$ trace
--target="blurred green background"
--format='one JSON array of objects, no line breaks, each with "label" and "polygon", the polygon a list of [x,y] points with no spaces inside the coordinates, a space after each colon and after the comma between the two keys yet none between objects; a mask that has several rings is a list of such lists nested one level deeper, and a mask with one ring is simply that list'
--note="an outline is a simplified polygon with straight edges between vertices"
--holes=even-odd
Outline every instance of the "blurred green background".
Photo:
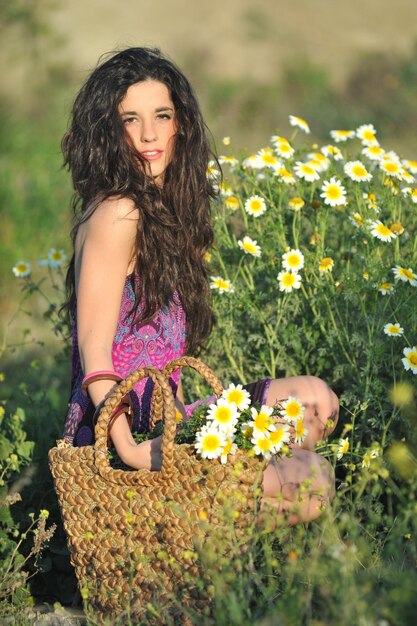
[{"label": "blurred green background", "polygon": [[[157,3],[141,0],[71,0],[0,0],[0,13],[3,54],[0,63],[0,118],[1,158],[0,179],[1,230],[0,269],[2,277],[0,314],[3,328],[12,314],[20,292],[10,269],[19,258],[33,263],[33,270],[51,247],[70,248],[69,235],[71,221],[69,176],[61,169],[60,140],[67,123],[70,106],[78,88],[103,53],[130,45],[156,45],[177,62],[194,84],[218,151],[222,151],[221,137],[231,135],[233,148],[255,150],[267,144],[272,133],[289,134],[288,117],[290,113],[305,117],[312,127],[312,141],[329,141],[329,128],[354,128],[361,123],[373,122],[385,147],[396,149],[406,158],[417,159],[417,9],[415,0],[351,0],[347,3],[328,0],[287,2],[276,0],[213,0],[209,4],[186,0],[161,0]],[[44,336],[40,305],[33,304],[31,324]]]}]

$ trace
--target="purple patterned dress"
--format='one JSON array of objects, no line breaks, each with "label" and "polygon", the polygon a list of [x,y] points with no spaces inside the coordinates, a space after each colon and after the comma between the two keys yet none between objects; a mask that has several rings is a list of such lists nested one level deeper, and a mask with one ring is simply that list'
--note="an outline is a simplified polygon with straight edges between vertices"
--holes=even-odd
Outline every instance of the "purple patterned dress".
[{"label": "purple patterned dress", "polygon": [[[116,332],[112,348],[113,369],[124,378],[131,372],[142,366],[153,366],[161,370],[170,360],[183,356],[185,348],[186,320],[185,313],[176,291],[169,305],[158,312],[152,321],[145,323],[136,323],[131,312],[135,300],[134,281],[139,279],[131,275],[126,278]],[[90,399],[82,394],[81,385],[84,374],[81,367],[75,317],[73,327],[72,370],[72,381],[69,408],[65,422],[63,438],[77,446],[91,445],[94,441],[93,415],[95,408]],[[149,428],[152,391],[154,384],[149,378],[138,381],[130,395],[134,413],[133,432],[146,432]],[[175,393],[179,382],[180,370],[173,373],[170,383]]]}]

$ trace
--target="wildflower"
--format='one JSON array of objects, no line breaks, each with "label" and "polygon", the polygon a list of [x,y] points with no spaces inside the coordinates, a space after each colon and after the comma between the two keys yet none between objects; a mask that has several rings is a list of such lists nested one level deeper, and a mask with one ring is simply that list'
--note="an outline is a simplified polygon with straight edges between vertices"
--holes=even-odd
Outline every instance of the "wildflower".
[{"label": "wildflower", "polygon": [[271,458],[272,454],[272,444],[269,438],[264,436],[257,436],[259,437],[254,437],[250,440],[254,445],[253,449],[256,455],[261,455],[267,460]]},{"label": "wildflower", "polygon": [[364,220],[362,216],[358,213],[356,212],[351,216],[349,216],[349,220],[356,226],[359,227],[364,226]]},{"label": "wildflower", "polygon": [[330,161],[323,153],[319,152],[313,152],[308,155],[309,163],[318,171],[323,172],[328,169],[330,165]]},{"label": "wildflower", "polygon": [[211,161],[208,163],[206,175],[209,180],[215,180],[219,179],[220,175],[220,174],[219,170],[215,167],[215,161]]},{"label": "wildflower", "polygon": [[206,251],[203,255],[203,260],[207,263],[209,263],[212,259],[212,253],[208,251]]},{"label": "wildflower", "polygon": [[413,188],[411,192],[411,196],[413,203],[417,203],[417,188]]},{"label": "wildflower", "polygon": [[312,234],[310,238],[310,244],[316,246],[320,239],[321,239],[321,235],[318,233],[312,233]]},{"label": "wildflower", "polygon": [[287,400],[283,401],[281,404],[280,414],[283,419],[290,422],[295,422],[299,419],[302,419],[304,415],[304,407],[299,399],[290,395]]},{"label": "wildflower", "polygon": [[357,128],[356,132],[356,136],[360,139],[363,145],[368,146],[374,145],[378,145],[378,142],[376,138],[376,130],[372,124],[364,124]]},{"label": "wildflower", "polygon": [[281,179],[284,183],[289,185],[294,184],[295,184],[296,181],[293,175],[290,171],[285,168],[281,168],[276,171],[276,173]]},{"label": "wildflower", "polygon": [[403,352],[404,356],[402,360],[403,365],[406,370],[411,370],[413,374],[417,374],[417,346],[413,346],[412,348],[404,348]]},{"label": "wildflower", "polygon": [[385,281],[380,284],[378,290],[383,295],[387,295],[387,294],[392,292],[394,288],[392,283]]},{"label": "wildflower", "polygon": [[394,234],[398,236],[404,233],[405,230],[403,226],[400,222],[395,222],[390,225],[390,229]]},{"label": "wildflower", "polygon": [[399,162],[393,159],[387,159],[382,160],[379,165],[380,169],[383,170],[386,175],[395,178],[402,179],[403,168]]},{"label": "wildflower", "polygon": [[281,140],[279,141],[274,142],[274,145],[275,149],[279,156],[285,159],[288,159],[292,157],[295,151],[290,144],[286,139],[281,138]]},{"label": "wildflower", "polygon": [[210,420],[220,430],[229,432],[233,430],[238,418],[238,410],[236,405],[234,402],[230,402],[222,396],[217,402],[210,405],[207,415],[207,420]]},{"label": "wildflower", "polygon": [[397,323],[387,323],[384,327],[384,333],[390,336],[399,336],[403,335],[404,329]]},{"label": "wildflower", "polygon": [[293,197],[288,203],[289,208],[295,211],[299,211],[305,205],[305,201],[301,198],[299,197]]},{"label": "wildflower", "polygon": [[369,280],[369,273],[365,271],[366,272],[363,272],[362,276],[365,280]]},{"label": "wildflower", "polygon": [[295,433],[294,435],[294,439],[295,443],[302,443],[308,434],[308,429],[305,428],[303,419],[297,419],[294,426]]},{"label": "wildflower", "polygon": [[228,146],[229,146],[231,142],[231,138],[228,136],[224,136],[226,137],[223,137],[222,141],[223,145]]},{"label": "wildflower", "polygon": [[403,282],[409,282],[413,286],[417,286],[417,276],[411,268],[406,268],[396,265],[392,270],[394,274],[395,280],[399,280]]},{"label": "wildflower", "polygon": [[39,514],[40,518],[44,519],[44,520],[48,519],[50,513],[49,512],[47,509],[41,509]]},{"label": "wildflower", "polygon": [[244,207],[247,213],[256,217],[261,215],[266,212],[266,204],[264,199],[260,196],[254,195],[247,199],[245,203]]},{"label": "wildflower", "polygon": [[363,164],[359,161],[350,161],[345,164],[344,169],[345,173],[353,180],[357,182],[366,182],[372,180],[372,175],[368,172]]},{"label": "wildflower", "polygon": [[239,207],[239,202],[238,200],[234,195],[230,196],[225,200],[225,206],[230,209],[234,211],[235,210]]},{"label": "wildflower", "polygon": [[48,253],[48,257],[49,265],[52,269],[56,269],[61,266],[65,262],[67,258],[65,253],[63,249],[59,250],[52,248]]},{"label": "wildflower", "polygon": [[244,168],[261,169],[264,167],[263,164],[259,158],[260,157],[256,154],[251,154],[253,155],[250,155],[244,160],[242,164]]},{"label": "wildflower", "polygon": [[275,431],[270,432],[269,438],[273,452],[276,453],[286,444],[290,441],[290,424],[284,424],[277,427]]},{"label": "wildflower", "polygon": [[324,198],[325,204],[332,206],[338,206],[346,204],[346,200],[345,189],[341,183],[336,177],[332,177],[329,181],[325,181],[321,188],[322,192],[320,196]]},{"label": "wildflower", "polygon": [[304,257],[302,253],[297,249],[292,249],[282,255],[283,267],[289,271],[297,272],[304,267]]},{"label": "wildflower", "polygon": [[24,278],[29,276],[31,272],[31,264],[27,262],[23,261],[19,261],[13,266],[12,270],[15,276],[20,278]]},{"label": "wildflower", "polygon": [[224,464],[227,462],[227,457],[229,454],[232,455],[236,453],[237,449],[237,444],[233,442],[232,438],[227,438],[225,444],[222,448],[222,452],[220,456],[221,463]]},{"label": "wildflower", "polygon": [[365,156],[371,160],[375,161],[379,161],[383,158],[385,154],[385,150],[378,145],[372,145],[364,148],[363,148],[362,152]]},{"label": "wildflower", "polygon": [[351,130],[332,130],[331,129],[330,134],[332,138],[336,143],[345,142],[349,139],[354,138],[355,136],[355,131]]},{"label": "wildflower", "polygon": [[227,181],[222,181],[219,186],[219,189],[222,196],[223,197],[228,198],[226,197],[230,197],[234,194],[233,193],[230,183],[226,182]]},{"label": "wildflower", "polygon": [[202,427],[196,434],[196,441],[194,445],[195,448],[202,458],[213,459],[220,457],[226,444],[226,436],[212,425],[208,424]]},{"label": "wildflower", "polygon": [[402,161],[402,163],[411,173],[416,174],[417,174],[417,161],[409,160],[406,159]]},{"label": "wildflower", "polygon": [[379,451],[376,449],[372,449],[364,453],[362,460],[361,467],[364,468],[369,469],[370,465],[371,465],[371,461],[379,456]]},{"label": "wildflower", "polygon": [[298,177],[307,181],[308,182],[313,182],[320,179],[320,177],[316,169],[307,163],[302,163],[304,162],[297,161],[294,169],[295,173]]},{"label": "wildflower", "polygon": [[327,157],[333,157],[335,161],[339,160],[343,160],[343,155],[341,151],[338,147],[331,145],[326,145],[321,148],[321,152]]},{"label": "wildflower", "polygon": [[330,257],[326,257],[322,258],[319,264],[319,272],[324,273],[322,274],[327,273],[332,271],[334,266],[334,260]]},{"label": "wildflower", "polygon": [[264,167],[275,168],[281,165],[278,160],[272,153],[273,152],[269,149],[263,149],[258,152],[258,156]]},{"label": "wildflower", "polygon": [[250,236],[245,236],[243,239],[238,241],[238,245],[245,253],[255,257],[261,257],[261,249],[257,242],[249,237]]},{"label": "wildflower", "polygon": [[217,289],[221,293],[227,292],[232,293],[234,292],[234,288],[230,281],[219,276],[210,276],[211,281],[210,286],[211,289]]},{"label": "wildflower", "polygon": [[235,167],[238,165],[239,161],[234,157],[222,155],[218,157],[219,163],[222,165],[227,165],[231,167]]},{"label": "wildflower", "polygon": [[227,402],[235,404],[239,410],[244,410],[250,406],[250,395],[248,391],[244,389],[241,384],[236,385],[232,383],[223,392],[221,397],[227,400]]},{"label": "wildflower", "polygon": [[299,289],[301,285],[301,276],[297,273],[281,271],[277,278],[280,284],[279,289],[284,292],[289,293],[294,289]]},{"label": "wildflower", "polygon": [[308,134],[310,133],[310,129],[306,121],[303,119],[299,117],[290,114],[289,118],[289,122],[291,126],[294,126],[299,128]]},{"label": "wildflower", "polygon": [[275,430],[275,426],[273,418],[271,417],[273,412],[273,408],[266,405],[262,405],[260,410],[258,411],[255,407],[251,407],[252,420],[244,425],[245,428],[252,428],[253,430],[252,436],[255,438],[257,437],[269,435],[269,432]]},{"label": "wildflower", "polygon": [[381,240],[381,241],[388,242],[392,239],[397,238],[394,232],[380,221],[381,220],[377,220],[370,223],[371,233],[372,236]]},{"label": "wildflower", "polygon": [[337,459],[340,460],[343,456],[343,455],[347,453],[349,449],[349,440],[346,438],[341,438],[338,445],[337,452]]}]

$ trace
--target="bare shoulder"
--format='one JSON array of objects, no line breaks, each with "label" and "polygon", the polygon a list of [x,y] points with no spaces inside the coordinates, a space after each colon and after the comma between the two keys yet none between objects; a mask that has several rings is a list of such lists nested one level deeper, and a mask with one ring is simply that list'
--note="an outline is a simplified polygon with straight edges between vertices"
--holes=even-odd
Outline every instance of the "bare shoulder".
[{"label": "bare shoulder", "polygon": [[114,224],[122,222],[129,222],[136,226],[139,218],[139,211],[132,199],[125,197],[113,197],[105,200],[100,203],[95,210],[90,219],[92,222],[103,221]]}]

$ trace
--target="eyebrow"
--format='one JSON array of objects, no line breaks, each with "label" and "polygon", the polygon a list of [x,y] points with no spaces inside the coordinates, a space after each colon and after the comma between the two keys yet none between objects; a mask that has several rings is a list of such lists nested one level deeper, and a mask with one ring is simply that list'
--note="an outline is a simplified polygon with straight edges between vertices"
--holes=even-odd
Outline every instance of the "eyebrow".
[{"label": "eyebrow", "polygon": [[[157,113],[161,112],[168,111],[174,112],[174,109],[172,107],[164,106],[163,107],[159,107],[155,109],[156,114]],[[120,114],[123,116],[124,115],[135,115],[138,113],[135,111],[124,111]]]}]

